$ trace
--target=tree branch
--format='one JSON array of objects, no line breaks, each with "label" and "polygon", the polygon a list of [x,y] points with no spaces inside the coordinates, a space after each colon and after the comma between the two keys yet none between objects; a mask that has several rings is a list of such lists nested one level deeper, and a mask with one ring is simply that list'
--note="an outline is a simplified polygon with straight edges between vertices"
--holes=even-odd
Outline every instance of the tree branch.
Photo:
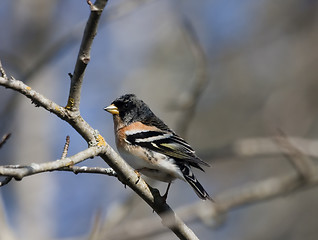
[{"label": "tree branch", "polygon": [[0,166],[0,175],[3,176],[12,177],[18,180],[22,180],[23,177],[28,176],[35,174],[44,172],[57,170],[63,167],[67,167],[81,162],[87,159],[98,155],[104,152],[105,148],[96,146],[97,147],[91,147],[74,155],[71,157],[57,160],[52,162],[38,163],[33,163],[29,165],[25,166],[17,165],[10,165]]},{"label": "tree branch", "polygon": [[[90,50],[93,39],[96,34],[97,25],[101,14],[108,0],[97,0],[93,6],[90,2],[91,13],[87,24],[85,30],[81,46],[72,78],[68,103],[65,108],[62,107],[33,90],[22,82],[12,78],[8,79],[2,67],[0,65],[0,85],[12,89],[21,93],[30,99],[37,106],[41,106],[67,122],[88,142],[89,148],[69,158],[61,159],[50,163],[34,164],[20,168],[5,166],[0,167],[0,175],[13,177],[17,179],[21,179],[25,176],[27,176],[45,171],[51,171],[63,167],[72,165],[89,157],[98,155],[103,158],[114,171],[118,174],[118,178],[135,191],[160,216],[163,224],[169,228],[181,239],[198,239],[194,233],[175,214],[159,193],[159,191],[148,186],[142,178],[138,177],[131,167],[105,142],[104,138],[85,121],[80,115],[79,108],[81,87],[85,70],[90,58]],[[167,218],[163,215],[168,212],[170,216],[174,216]]]},{"label": "tree branch", "polygon": [[87,64],[90,60],[90,52],[92,43],[97,33],[97,29],[100,17],[108,1],[109,0],[97,0],[94,5],[88,0],[88,4],[90,5],[91,13],[87,22],[81,44],[76,63],[74,71],[72,75],[71,83],[68,101],[66,108],[72,111],[79,111],[80,98],[81,94],[81,90],[83,79]]},{"label": "tree branch", "polygon": [[4,87],[12,89],[24,95],[31,100],[32,103],[37,107],[42,107],[48,111],[54,114],[63,120],[67,121],[72,127],[76,129],[79,134],[91,145],[95,145],[99,144],[97,140],[100,140],[100,144],[103,144],[103,140],[99,134],[81,117],[79,112],[73,112],[57,104],[34,90],[30,87],[25,84],[21,81],[17,80],[12,77],[10,78],[2,76],[0,79],[0,85],[4,86]]}]

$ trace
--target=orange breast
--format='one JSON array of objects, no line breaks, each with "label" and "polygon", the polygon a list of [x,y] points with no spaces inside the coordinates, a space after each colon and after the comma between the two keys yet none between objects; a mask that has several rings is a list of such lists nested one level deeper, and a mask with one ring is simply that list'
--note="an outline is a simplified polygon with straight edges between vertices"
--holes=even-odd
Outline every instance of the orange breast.
[{"label": "orange breast", "polygon": [[[124,140],[126,140],[126,132],[128,131],[132,132],[136,130],[136,133],[138,130],[145,131],[149,130],[154,131],[158,131],[158,128],[152,126],[148,126],[143,124],[139,122],[137,122],[130,124],[130,125],[115,129],[116,138],[116,142],[117,148],[121,148],[123,149],[127,148],[124,146],[128,143]],[[120,124],[116,125],[119,126]]]}]

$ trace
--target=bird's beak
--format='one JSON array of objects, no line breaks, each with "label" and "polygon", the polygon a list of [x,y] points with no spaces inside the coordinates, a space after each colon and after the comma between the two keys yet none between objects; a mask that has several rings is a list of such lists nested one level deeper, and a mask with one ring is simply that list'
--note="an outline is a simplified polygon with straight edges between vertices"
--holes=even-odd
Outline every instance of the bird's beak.
[{"label": "bird's beak", "polygon": [[107,107],[103,109],[110,113],[114,115],[120,114],[119,113],[118,108],[113,104],[112,104]]}]

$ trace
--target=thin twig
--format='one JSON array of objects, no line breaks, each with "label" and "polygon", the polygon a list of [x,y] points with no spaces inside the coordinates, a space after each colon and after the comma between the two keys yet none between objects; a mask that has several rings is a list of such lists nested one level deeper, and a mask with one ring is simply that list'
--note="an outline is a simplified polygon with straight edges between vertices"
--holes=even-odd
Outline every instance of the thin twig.
[{"label": "thin twig", "polygon": [[83,166],[67,166],[69,167],[64,167],[56,170],[59,171],[70,171],[76,174],[81,173],[90,173],[101,174],[110,176],[117,177],[117,173],[111,168],[92,167]]},{"label": "thin twig", "polygon": [[9,134],[5,134],[2,138],[0,142],[0,148],[3,146],[10,137],[11,135],[11,133],[7,133]]},{"label": "thin twig", "polygon": [[62,159],[66,158],[68,152],[70,141],[70,136],[68,136],[67,135],[66,140],[63,150],[61,158]]}]

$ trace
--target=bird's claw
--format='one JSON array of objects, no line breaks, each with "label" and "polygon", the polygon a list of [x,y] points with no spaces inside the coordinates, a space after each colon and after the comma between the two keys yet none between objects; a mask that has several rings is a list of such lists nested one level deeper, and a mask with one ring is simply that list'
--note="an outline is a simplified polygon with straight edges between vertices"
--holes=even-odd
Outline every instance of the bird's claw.
[{"label": "bird's claw", "polygon": [[134,171],[137,175],[137,179],[135,183],[136,185],[138,183],[141,177],[140,173],[138,169],[135,169]]}]

